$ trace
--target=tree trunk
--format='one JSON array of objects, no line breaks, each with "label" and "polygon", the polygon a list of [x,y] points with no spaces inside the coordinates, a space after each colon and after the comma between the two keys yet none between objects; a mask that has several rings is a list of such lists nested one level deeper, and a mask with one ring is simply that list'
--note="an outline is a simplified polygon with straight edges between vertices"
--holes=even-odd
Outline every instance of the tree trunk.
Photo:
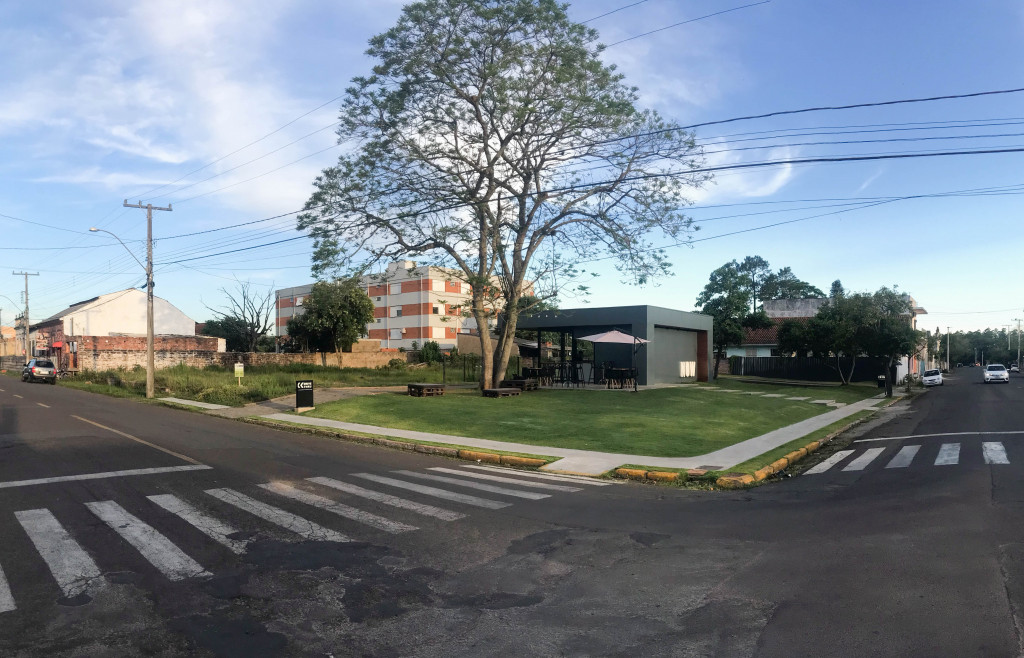
[{"label": "tree trunk", "polygon": [[885,398],[891,398],[893,395],[893,388],[894,384],[892,372],[892,365],[893,359],[890,357],[887,361],[885,377],[886,375],[885,394]]},{"label": "tree trunk", "polygon": [[477,288],[474,287],[472,314],[476,321],[480,339],[481,353],[481,375],[479,381],[481,389],[492,388],[494,355],[494,344],[491,338],[487,322],[488,316],[482,302],[482,295],[478,297]]},{"label": "tree trunk", "polygon": [[846,381],[844,385],[848,385],[848,384],[852,383],[852,377],[855,369],[856,363],[856,355],[851,358],[851,367],[848,376],[846,377]]},{"label": "tree trunk", "polygon": [[724,353],[723,349],[717,349],[715,352],[715,358],[714,369],[712,379],[717,380],[718,376],[719,366]]},{"label": "tree trunk", "polygon": [[505,376],[512,351],[518,318],[517,308],[519,300],[518,296],[513,300],[509,300],[508,305],[511,311],[506,310],[506,320],[499,335],[497,348],[494,357],[492,387],[498,387]]}]

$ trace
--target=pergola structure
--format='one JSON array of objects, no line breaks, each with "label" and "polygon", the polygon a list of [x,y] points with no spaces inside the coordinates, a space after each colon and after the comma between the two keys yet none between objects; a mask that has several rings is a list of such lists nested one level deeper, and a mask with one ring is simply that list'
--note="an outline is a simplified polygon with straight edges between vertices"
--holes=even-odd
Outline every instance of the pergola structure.
[{"label": "pergola structure", "polygon": [[[559,361],[580,361],[579,337],[615,330],[649,341],[636,351],[637,384],[644,385],[675,383],[690,381],[707,381],[711,370],[713,323],[712,316],[659,307],[635,306],[565,309],[541,312],[519,318],[517,329],[537,332],[538,356],[543,359],[541,332],[559,333]],[[632,362],[634,346],[627,344],[601,344],[598,348],[598,360],[628,368]]]}]

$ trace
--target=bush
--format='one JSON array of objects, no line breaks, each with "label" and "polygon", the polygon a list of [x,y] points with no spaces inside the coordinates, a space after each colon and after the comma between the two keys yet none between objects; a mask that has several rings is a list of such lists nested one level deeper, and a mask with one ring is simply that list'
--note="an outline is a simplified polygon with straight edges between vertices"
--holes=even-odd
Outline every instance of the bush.
[{"label": "bush", "polygon": [[440,362],[442,358],[442,354],[439,345],[436,341],[426,341],[423,345],[419,355],[421,362],[429,364]]}]

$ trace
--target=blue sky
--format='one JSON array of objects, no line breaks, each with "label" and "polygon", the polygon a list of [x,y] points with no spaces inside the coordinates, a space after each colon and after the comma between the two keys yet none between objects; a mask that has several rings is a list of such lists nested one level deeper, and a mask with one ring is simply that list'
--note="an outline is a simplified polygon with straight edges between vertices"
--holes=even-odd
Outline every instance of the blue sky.
[{"label": "blue sky", "polygon": [[[121,207],[123,198],[173,205],[174,211],[154,213],[156,292],[199,321],[226,302],[220,287],[234,288],[236,278],[266,290],[308,283],[310,243],[296,232],[292,215],[235,228],[224,228],[299,210],[308,196],[314,176],[338,157],[333,130],[341,95],[352,76],[367,73],[366,40],[394,24],[403,3],[381,0],[312,1],[151,0],[135,2],[71,1],[0,4],[0,321],[11,324],[24,280],[7,272],[29,270],[33,322],[79,300],[144,283],[142,269],[110,236],[88,233],[90,225],[113,231],[144,260],[145,212]],[[929,311],[920,326],[962,329],[998,327],[1024,316],[1018,261],[1024,253],[1024,153],[783,166],[721,172],[707,189],[695,190],[690,215],[702,225],[692,245],[670,248],[674,276],[638,290],[603,267],[587,303],[594,306],[645,303],[689,310],[713,268],[755,253],[825,290],[837,278],[851,291],[898,285]],[[685,125],[782,110],[956,94],[1024,87],[1024,5],[1014,0],[914,3],[774,0],[613,45],[605,54],[639,89],[644,104]],[[802,114],[698,128],[712,165],[809,157],[1023,147],[1024,92],[968,99]],[[648,0],[590,23],[610,43],[748,2]],[[630,4],[630,0],[573,2],[570,15],[581,21]]]}]

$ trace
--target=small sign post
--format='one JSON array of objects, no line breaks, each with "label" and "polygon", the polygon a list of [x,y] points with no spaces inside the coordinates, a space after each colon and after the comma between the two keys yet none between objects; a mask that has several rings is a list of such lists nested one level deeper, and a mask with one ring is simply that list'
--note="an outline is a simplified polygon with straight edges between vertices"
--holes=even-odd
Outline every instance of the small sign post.
[{"label": "small sign post", "polygon": [[244,363],[234,363],[234,374],[238,381],[238,386],[241,387],[241,378],[244,377]]},{"label": "small sign post", "polygon": [[295,384],[296,402],[296,412],[301,412],[314,409],[314,391],[313,380],[297,380]]}]

